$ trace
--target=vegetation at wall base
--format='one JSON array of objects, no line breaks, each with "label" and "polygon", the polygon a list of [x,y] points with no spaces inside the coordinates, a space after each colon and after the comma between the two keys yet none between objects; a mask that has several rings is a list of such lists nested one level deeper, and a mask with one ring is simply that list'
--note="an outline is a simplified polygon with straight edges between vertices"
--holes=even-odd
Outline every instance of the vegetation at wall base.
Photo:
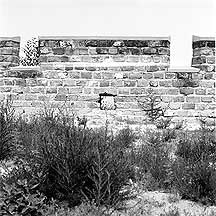
[{"label": "vegetation at wall base", "polygon": [[[76,124],[75,115],[62,110],[46,109],[41,113],[28,119],[21,116],[15,118],[11,101],[6,101],[1,107],[1,131],[5,132],[1,134],[1,163],[5,163],[9,167],[6,173],[0,175],[0,214],[5,215],[55,215],[58,211],[58,215],[105,215],[122,207],[125,201],[140,192],[157,190],[170,191],[175,191],[183,198],[206,204],[215,205],[216,195],[215,186],[216,174],[216,151],[215,128],[209,127],[203,119],[200,128],[194,131],[183,130],[180,123],[173,127],[171,118],[166,118],[162,116],[155,121],[156,129],[149,129],[139,136],[128,127],[114,134],[108,127],[96,129],[87,128],[86,119],[84,124]],[[139,140],[140,145],[134,145]]]}]

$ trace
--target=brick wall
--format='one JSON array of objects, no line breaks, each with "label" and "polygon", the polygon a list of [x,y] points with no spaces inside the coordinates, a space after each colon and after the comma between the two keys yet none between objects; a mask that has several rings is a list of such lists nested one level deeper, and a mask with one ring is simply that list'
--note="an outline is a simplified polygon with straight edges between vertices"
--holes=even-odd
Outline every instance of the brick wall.
[{"label": "brick wall", "polygon": [[192,66],[195,67],[199,68],[204,71],[209,72],[215,72],[215,38],[213,37],[203,37],[193,36],[193,43],[192,45],[193,51]]},{"label": "brick wall", "polygon": [[[53,106],[65,106],[72,109],[77,115],[81,116],[85,115],[88,119],[88,123],[92,126],[105,124],[106,118],[116,128],[126,124],[140,126],[143,122],[145,118],[144,112],[140,108],[137,102],[145,96],[150,88],[158,95],[162,97],[162,105],[168,108],[165,114],[168,116],[173,116],[175,120],[185,119],[192,122],[197,118],[201,116],[207,117],[213,122],[215,118],[215,71],[204,71],[203,68],[182,68],[170,69],[169,61],[170,57],[170,38],[166,37],[162,38],[135,38],[75,37],[39,37],[40,51],[40,66],[36,67],[18,67],[2,68],[0,71],[0,98],[4,99],[10,95],[12,96],[17,111],[31,113],[37,111],[47,103]],[[116,106],[116,110],[100,111],[99,94],[107,92],[115,95]],[[213,48],[211,49],[214,54]]]},{"label": "brick wall", "polygon": [[20,37],[0,37],[0,67],[10,67],[19,65],[19,59],[20,41]]}]

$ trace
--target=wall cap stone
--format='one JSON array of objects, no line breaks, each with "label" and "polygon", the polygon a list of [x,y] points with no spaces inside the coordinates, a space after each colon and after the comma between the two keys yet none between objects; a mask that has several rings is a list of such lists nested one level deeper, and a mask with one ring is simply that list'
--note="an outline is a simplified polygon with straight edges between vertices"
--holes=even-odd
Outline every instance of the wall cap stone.
[{"label": "wall cap stone", "polygon": [[179,73],[189,73],[187,72],[193,73],[197,73],[201,70],[200,69],[192,67],[188,67],[184,66],[186,67],[180,67],[170,68],[169,67],[168,72],[172,72],[176,73],[174,72]]},{"label": "wall cap stone", "polygon": [[169,42],[171,38],[170,36],[164,37],[160,37],[142,36],[39,36],[38,39],[41,40],[68,40],[75,39],[98,40],[96,39],[103,40],[169,40]]},{"label": "wall cap stone", "polygon": [[0,37],[0,41],[9,41],[12,40],[10,41],[20,42],[21,38],[20,36],[16,36],[14,37]]},{"label": "wall cap stone", "polygon": [[24,70],[22,71],[28,70],[26,71],[33,70],[38,70],[39,71],[40,70],[40,66],[16,66],[12,68],[10,68],[11,71],[15,70],[14,71],[20,70],[18,71]]},{"label": "wall cap stone", "polygon": [[211,41],[215,41],[215,37],[202,37],[193,35],[192,38],[192,40],[193,42],[198,41],[206,41],[204,40]]}]

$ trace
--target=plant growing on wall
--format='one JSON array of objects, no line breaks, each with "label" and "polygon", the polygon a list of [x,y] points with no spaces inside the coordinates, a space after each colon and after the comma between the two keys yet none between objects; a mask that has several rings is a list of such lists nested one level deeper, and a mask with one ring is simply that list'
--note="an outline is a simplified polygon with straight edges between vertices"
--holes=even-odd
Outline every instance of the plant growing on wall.
[{"label": "plant growing on wall", "polygon": [[148,118],[151,122],[153,122],[159,118],[163,116],[164,116],[165,108],[162,107],[161,102],[162,101],[161,97],[155,94],[153,90],[154,89],[149,89],[146,96],[145,96],[141,99],[138,100],[138,103],[142,110],[145,111],[146,114]]},{"label": "plant growing on wall", "polygon": [[24,53],[24,57],[21,57],[20,62],[23,66],[35,66],[39,64],[39,44],[37,39],[35,38],[31,38],[33,39],[28,40],[24,48],[23,49]]}]

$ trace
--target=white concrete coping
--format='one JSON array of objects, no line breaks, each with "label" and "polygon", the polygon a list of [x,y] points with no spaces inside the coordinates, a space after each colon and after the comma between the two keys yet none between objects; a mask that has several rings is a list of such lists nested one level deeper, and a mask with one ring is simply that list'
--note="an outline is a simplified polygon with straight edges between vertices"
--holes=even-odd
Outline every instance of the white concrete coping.
[{"label": "white concrete coping", "polygon": [[215,41],[215,37],[202,37],[193,35],[192,38],[193,43],[194,42],[196,41],[209,40],[207,41],[211,40],[209,41]]},{"label": "white concrete coping", "polygon": [[184,67],[176,67],[170,68],[169,67],[168,72],[181,73],[196,73],[200,72],[200,69],[198,68],[190,67],[186,66]]},{"label": "white concrete coping", "polygon": [[11,67],[10,70],[13,71],[22,70],[23,71],[38,70],[39,71],[40,70],[40,66],[14,66],[16,67]]},{"label": "white concrete coping", "polygon": [[0,41],[11,41],[20,42],[21,38],[20,36],[16,36],[14,37],[0,37]]},{"label": "white concrete coping", "polygon": [[39,40],[67,40],[76,39],[93,40],[169,40],[170,42],[171,38],[170,36],[165,37],[161,37],[145,36],[38,36]]}]

